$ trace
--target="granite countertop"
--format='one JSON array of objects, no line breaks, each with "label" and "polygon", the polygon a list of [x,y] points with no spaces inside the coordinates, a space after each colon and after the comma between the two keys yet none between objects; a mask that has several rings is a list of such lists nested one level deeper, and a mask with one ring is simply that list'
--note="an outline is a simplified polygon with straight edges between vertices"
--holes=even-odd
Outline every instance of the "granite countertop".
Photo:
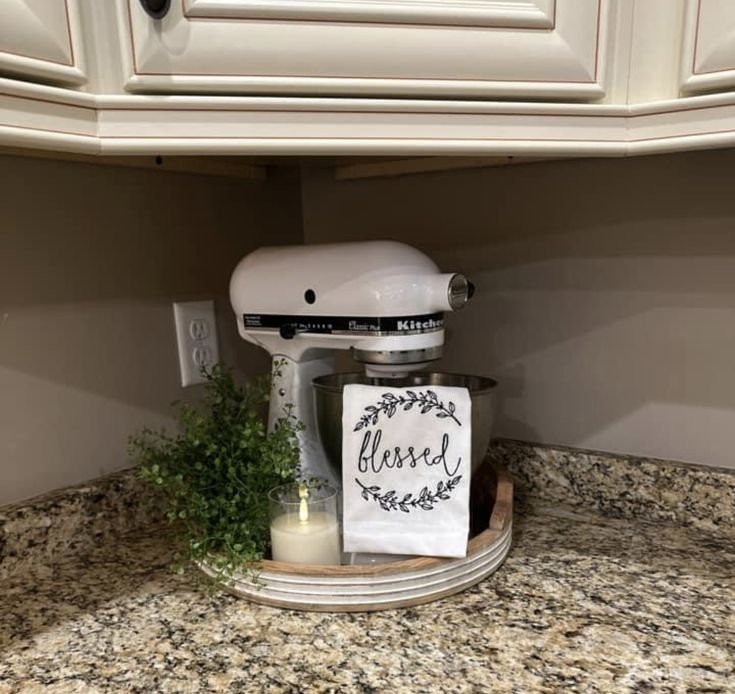
[{"label": "granite countertop", "polygon": [[323,614],[282,611],[248,603],[222,593],[214,594],[169,570],[172,546],[161,532],[140,531],[86,553],[84,558],[70,556],[45,567],[25,568],[4,580],[0,618],[0,693],[21,692],[349,692],[665,692],[686,694],[735,691],[735,535],[655,521],[608,518],[555,503],[525,500],[516,510],[514,545],[504,566],[473,589],[439,602],[405,610],[367,614]]}]

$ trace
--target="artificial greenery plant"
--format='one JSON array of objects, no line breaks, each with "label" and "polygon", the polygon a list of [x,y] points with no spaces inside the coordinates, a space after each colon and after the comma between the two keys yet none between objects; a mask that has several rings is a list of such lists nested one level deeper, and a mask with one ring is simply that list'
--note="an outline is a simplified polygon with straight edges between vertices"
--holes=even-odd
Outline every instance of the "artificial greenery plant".
[{"label": "artificial greenery plant", "polygon": [[130,440],[131,455],[139,461],[141,476],[158,490],[163,498],[167,519],[173,523],[184,544],[178,566],[181,571],[186,559],[195,561],[206,560],[217,569],[220,578],[230,577],[237,568],[250,566],[264,557],[270,545],[267,493],[271,488],[296,480],[299,468],[299,448],[296,434],[302,427],[288,408],[269,433],[264,418],[265,404],[269,399],[273,380],[281,375],[277,363],[271,376],[262,377],[242,386],[236,384],[230,370],[220,365],[205,373],[207,381],[202,407],[175,402],[179,431],[175,436],[147,429]]}]

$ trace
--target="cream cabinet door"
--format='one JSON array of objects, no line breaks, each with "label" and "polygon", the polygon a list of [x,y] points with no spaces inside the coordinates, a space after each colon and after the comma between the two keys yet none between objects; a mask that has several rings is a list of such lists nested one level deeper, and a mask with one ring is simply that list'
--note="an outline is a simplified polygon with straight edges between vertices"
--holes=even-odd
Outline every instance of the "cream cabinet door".
[{"label": "cream cabinet door", "polygon": [[735,0],[688,0],[685,23],[682,72],[682,92],[687,93],[696,93],[710,91],[727,91],[735,89]]},{"label": "cream cabinet door", "polygon": [[128,61],[126,89],[133,91],[180,93],[285,93],[305,95],[384,95],[598,100],[605,94],[605,62],[610,0],[173,0],[165,18],[154,20],[142,9],[140,0],[119,0],[120,18]]},{"label": "cream cabinet door", "polygon": [[43,81],[77,85],[84,83],[85,78],[80,41],[81,37],[77,0],[0,0],[0,73]]}]

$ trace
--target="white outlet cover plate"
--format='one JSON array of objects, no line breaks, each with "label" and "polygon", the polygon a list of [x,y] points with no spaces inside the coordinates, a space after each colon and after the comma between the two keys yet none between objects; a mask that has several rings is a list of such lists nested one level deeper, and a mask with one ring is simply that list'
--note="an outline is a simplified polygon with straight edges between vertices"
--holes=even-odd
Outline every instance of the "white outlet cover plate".
[{"label": "white outlet cover plate", "polygon": [[173,303],[182,387],[186,387],[202,383],[206,380],[202,375],[201,370],[202,365],[209,370],[219,361],[219,353],[215,317],[214,301],[199,301],[195,302],[181,302]]}]

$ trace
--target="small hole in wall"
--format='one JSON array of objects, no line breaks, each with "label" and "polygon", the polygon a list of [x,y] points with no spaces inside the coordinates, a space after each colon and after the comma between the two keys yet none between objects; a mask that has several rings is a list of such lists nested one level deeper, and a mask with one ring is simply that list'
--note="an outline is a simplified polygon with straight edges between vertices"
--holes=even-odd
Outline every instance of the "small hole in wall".
[{"label": "small hole in wall", "polygon": [[159,155],[155,157],[155,163],[158,167],[159,166],[163,165],[163,157]]}]

